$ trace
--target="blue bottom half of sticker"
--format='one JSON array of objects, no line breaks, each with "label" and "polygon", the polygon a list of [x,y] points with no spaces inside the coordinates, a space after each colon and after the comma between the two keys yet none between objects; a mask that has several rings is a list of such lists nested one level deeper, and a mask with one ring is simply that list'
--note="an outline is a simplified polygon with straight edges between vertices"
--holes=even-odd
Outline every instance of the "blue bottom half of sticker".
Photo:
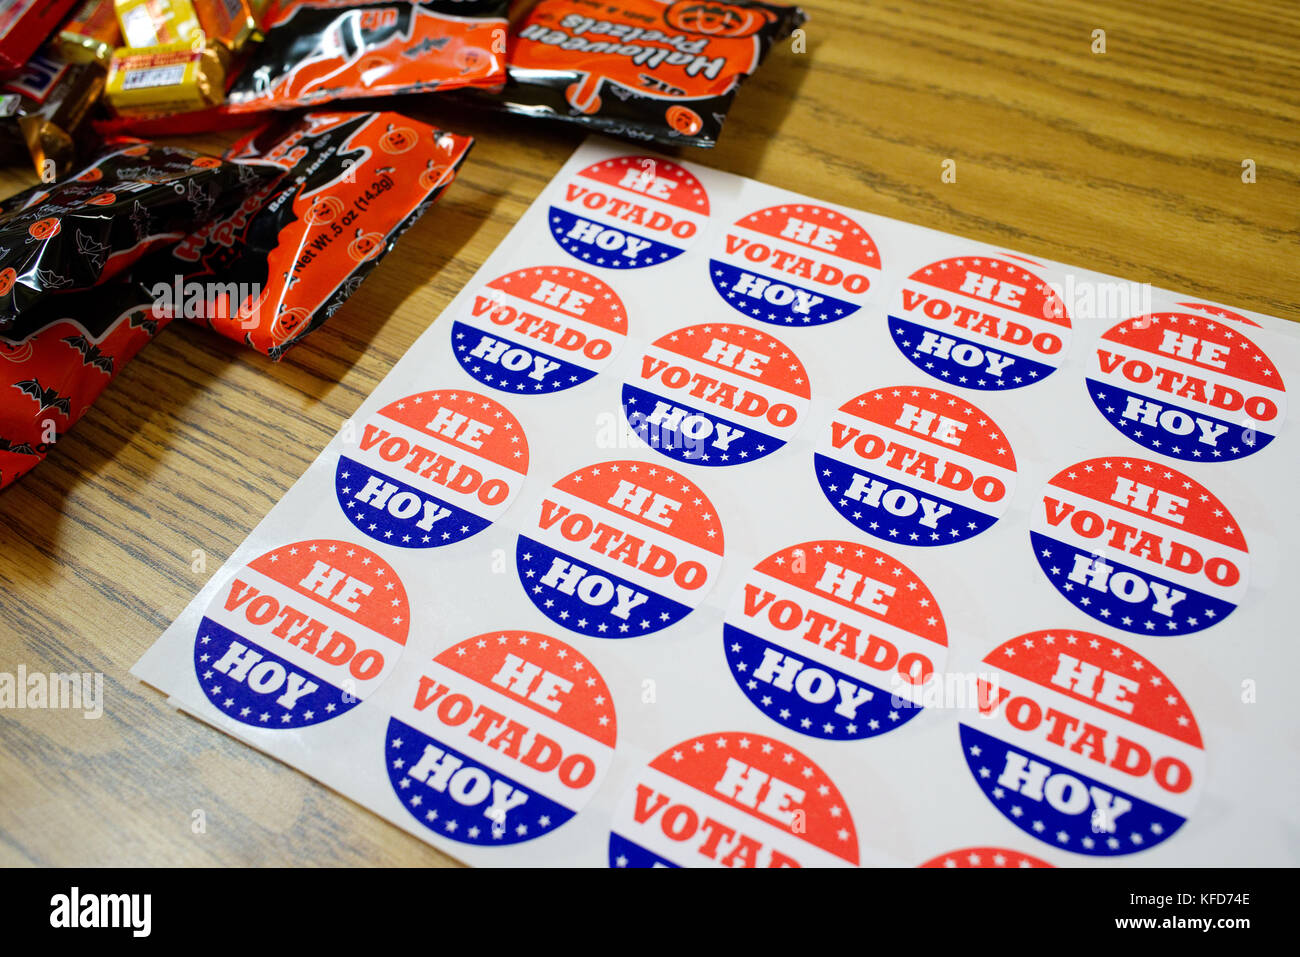
[{"label": "blue bottom half of sticker", "polygon": [[491,524],[489,520],[440,498],[409,486],[396,477],[402,467],[395,461],[393,474],[382,473],[352,458],[340,456],[335,478],[336,495],[345,515],[356,528],[372,539],[403,548],[427,548],[458,543],[480,532]]},{"label": "blue bottom half of sticker", "polygon": [[682,404],[674,399],[666,399],[646,390],[624,384],[622,398],[625,416],[635,432],[649,446],[677,461],[712,466],[739,464],[761,458],[783,447],[784,441],[699,408]]},{"label": "blue bottom half of sticker", "polygon": [[891,315],[888,319],[890,332],[899,350],[922,371],[944,382],[973,389],[1000,391],[1030,385],[1041,380],[1056,370],[1054,366],[994,349],[988,345],[947,333],[942,333]]},{"label": "blue bottom half of sticker", "polygon": [[986,530],[996,522],[998,517],[927,492],[917,491],[897,481],[842,462],[822,453],[814,453],[814,461],[817,479],[826,497],[841,515],[862,531],[885,540],[916,546],[935,546],[966,540]]},{"label": "blue bottom half of sticker", "polygon": [[[358,697],[307,672],[259,644],[240,635],[205,616],[200,623],[194,648],[194,663],[200,686],[210,702],[228,716],[245,724],[263,728],[294,729],[313,725],[350,711],[359,701]],[[303,621],[295,627],[284,627],[287,641],[310,623]]]},{"label": "blue bottom half of sticker", "polygon": [[716,259],[710,259],[710,277],[719,295],[736,310],[750,318],[776,325],[793,327],[821,325],[846,318],[858,310],[859,305],[787,282],[784,278],[761,275]]},{"label": "blue bottom half of sticker", "polygon": [[398,719],[390,718],[385,745],[385,761],[392,789],[403,805],[423,826],[445,838],[476,845],[512,845],[548,834],[571,819],[576,812],[546,797]]},{"label": "blue bottom half of sticker", "polygon": [[615,832],[611,832],[609,843],[609,866],[616,868],[644,868],[661,867],[678,868],[678,865],[621,836]]},{"label": "blue bottom half of sticker", "polygon": [[728,665],[745,696],[768,717],[787,728],[810,736],[833,740],[852,740],[873,737],[903,725],[923,709],[910,701],[873,685],[863,683],[838,670],[806,658],[733,625],[725,624],[723,637]]},{"label": "blue bottom half of sticker", "polygon": [[959,735],[966,761],[983,793],[1006,818],[1026,833],[1053,847],[1091,856],[1115,856],[1142,851],[1167,839],[1185,822],[1184,818],[1077,772],[1066,769],[1035,754],[1024,753],[983,732],[962,723]]},{"label": "blue bottom half of sticker", "polygon": [[586,263],[614,269],[642,268],[669,261],[684,250],[618,227],[590,220],[555,206],[551,206],[548,215],[549,226],[555,240],[569,253]]},{"label": "blue bottom half of sticker", "polygon": [[[558,624],[577,633],[606,638],[624,638],[647,634],[672,625],[691,611],[691,607],[656,593],[645,590],[603,568],[595,569],[587,563],[521,534],[517,543],[517,570],[526,593],[543,614]],[[618,563],[606,558],[606,565]]]},{"label": "blue bottom half of sticker", "polygon": [[1038,532],[1031,531],[1030,536],[1038,563],[1055,588],[1077,608],[1092,617],[1116,628],[1137,634],[1162,635],[1185,635],[1210,627],[1231,613],[1237,606],[1220,598],[1179,587],[1169,581]]},{"label": "blue bottom half of sticker", "polygon": [[1176,458],[1189,461],[1234,460],[1261,450],[1273,440],[1274,436],[1251,426],[1205,415],[1148,395],[1139,394],[1112,384],[1089,378],[1087,382],[1089,394],[1097,408],[1110,423],[1142,447]]},{"label": "blue bottom half of sticker", "polygon": [[477,381],[496,389],[513,394],[530,394],[556,392],[579,385],[594,376],[596,372],[527,343],[476,328],[458,320],[452,327],[454,354],[464,369]]}]

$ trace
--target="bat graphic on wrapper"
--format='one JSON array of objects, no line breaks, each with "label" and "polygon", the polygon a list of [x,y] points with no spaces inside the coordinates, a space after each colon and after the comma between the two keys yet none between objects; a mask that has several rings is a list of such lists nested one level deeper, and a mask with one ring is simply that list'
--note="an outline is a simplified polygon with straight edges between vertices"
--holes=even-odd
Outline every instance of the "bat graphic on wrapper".
[{"label": "bat graphic on wrapper", "polygon": [[52,408],[69,417],[71,412],[70,397],[60,395],[55,389],[48,389],[44,387],[35,378],[14,383],[14,387],[37,400],[40,405],[40,412]]},{"label": "bat graphic on wrapper", "polygon": [[6,451],[18,454],[25,454],[34,455],[38,454],[34,448],[28,443],[24,443],[13,444],[8,438],[0,437],[0,451]]},{"label": "bat graphic on wrapper", "polygon": [[108,244],[95,241],[92,237],[87,236],[80,230],[76,231],[76,243],[78,252],[90,263],[97,272],[103,269],[105,257],[111,249]]},{"label": "bat graphic on wrapper", "polygon": [[137,313],[131,313],[128,318],[129,326],[133,328],[143,328],[149,336],[153,336],[157,334],[158,330],[158,324],[157,320],[146,318],[146,312],[141,312]]},{"label": "bat graphic on wrapper", "polygon": [[110,375],[113,373],[114,361],[112,357],[104,353],[86,337],[78,335],[66,337],[61,340],[76,349],[82,356],[83,365],[90,365]]}]

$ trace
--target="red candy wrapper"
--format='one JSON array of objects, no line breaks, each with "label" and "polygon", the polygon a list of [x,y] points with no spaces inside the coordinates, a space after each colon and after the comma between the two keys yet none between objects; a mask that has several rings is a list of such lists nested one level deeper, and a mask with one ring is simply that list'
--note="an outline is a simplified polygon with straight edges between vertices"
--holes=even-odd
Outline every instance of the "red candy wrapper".
[{"label": "red candy wrapper", "polygon": [[235,144],[227,158],[278,172],[279,180],[252,193],[232,214],[205,227],[175,246],[161,271],[153,259],[136,277],[151,288],[161,303],[172,303],[172,313],[202,323],[275,359],[337,310],[395,243],[399,235],[425,212],[454,178],[473,141],[390,112],[340,113],[316,112],[289,124],[275,123]]},{"label": "red candy wrapper", "polygon": [[541,0],[512,26],[507,53],[509,82],[491,101],[509,111],[564,120],[607,133],[669,145],[713,146],[740,84],[759,67],[772,45],[807,20],[797,7],[742,0]]},{"label": "red candy wrapper", "polygon": [[471,87],[498,87],[505,81],[506,0],[424,0],[420,2],[363,2],[355,0],[280,0],[263,21],[263,39],[227,94],[228,108],[234,111],[255,111],[317,105],[334,100]]},{"label": "red candy wrapper", "polygon": [[147,291],[135,283],[117,282],[48,299],[32,309],[32,324],[39,330],[17,340],[0,333],[0,489],[8,486],[41,461],[57,439],[79,419],[119,371],[168,321],[152,315],[152,301]]},{"label": "red candy wrapper", "polygon": [[20,69],[37,49],[55,30],[77,0],[0,0],[0,72],[14,71]]},{"label": "red candy wrapper", "polygon": [[0,204],[0,335],[19,340],[39,328],[42,319],[32,310],[46,298],[97,285],[123,272],[151,250],[184,238],[196,226],[228,213],[251,190],[275,174],[262,167],[243,165],[183,149],[138,142],[117,146],[71,178],[52,185],[34,187]]}]

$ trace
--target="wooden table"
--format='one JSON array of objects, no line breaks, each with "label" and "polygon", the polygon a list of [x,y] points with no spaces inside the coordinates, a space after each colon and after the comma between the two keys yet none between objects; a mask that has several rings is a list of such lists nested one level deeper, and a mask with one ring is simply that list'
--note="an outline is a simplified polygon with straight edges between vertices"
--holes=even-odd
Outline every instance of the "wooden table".
[{"label": "wooden table", "polygon": [[[0,864],[447,864],[450,859],[294,771],[177,712],[126,672],[288,487],[364,397],[481,264],[580,140],[575,132],[511,118],[476,116],[435,103],[428,115],[479,140],[460,178],[341,311],[279,364],[197,328],[175,324],[131,364],[43,465],[0,497],[0,670],[104,672],[106,711],[99,721],[58,710],[0,712]],[[717,150],[691,152],[690,159],[851,206],[1242,307],[1300,321],[1300,15],[1292,0],[1089,2],[1079,0],[808,1],[807,53],[781,46],[742,92]],[[6,195],[31,181],[19,170],[4,170],[0,190]],[[956,183],[941,181],[944,160],[955,160]],[[1243,160],[1254,160],[1256,183],[1243,183]],[[1096,30],[1105,30],[1105,53],[1094,52]]]}]

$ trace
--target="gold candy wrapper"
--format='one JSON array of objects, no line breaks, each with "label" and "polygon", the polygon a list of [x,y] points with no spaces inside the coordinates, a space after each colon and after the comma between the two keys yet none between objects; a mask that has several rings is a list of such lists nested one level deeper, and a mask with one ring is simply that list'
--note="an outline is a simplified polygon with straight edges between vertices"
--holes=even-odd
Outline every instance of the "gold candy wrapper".
[{"label": "gold candy wrapper", "polygon": [[221,43],[232,55],[239,53],[253,35],[258,26],[259,20],[248,0],[192,0],[200,23],[209,43]]},{"label": "gold candy wrapper", "polygon": [[85,0],[62,25],[55,39],[60,53],[66,61],[74,63],[100,62],[106,69],[115,49],[123,44],[121,32],[113,0]]},{"label": "gold candy wrapper", "polygon": [[48,180],[51,172],[59,178],[69,173],[75,159],[75,146],[89,112],[104,90],[105,71],[98,63],[68,63],[47,47],[47,52],[33,55],[21,73],[0,87],[0,151],[6,161],[18,160],[24,152],[29,155],[38,176]]},{"label": "gold candy wrapper", "polygon": [[104,99],[117,114],[126,116],[198,110],[223,102],[228,53],[219,45],[205,45],[201,32],[192,41],[138,49],[122,48],[117,50],[112,60]]},{"label": "gold candy wrapper", "polygon": [[125,47],[137,49],[148,49],[188,42],[201,33],[201,25],[191,0],[113,0]]}]

